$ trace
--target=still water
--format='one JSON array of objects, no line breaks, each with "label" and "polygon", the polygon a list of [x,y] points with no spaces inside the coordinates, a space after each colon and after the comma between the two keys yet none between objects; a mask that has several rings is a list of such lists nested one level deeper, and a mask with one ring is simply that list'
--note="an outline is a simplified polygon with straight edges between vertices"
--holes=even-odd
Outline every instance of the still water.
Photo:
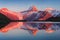
[{"label": "still water", "polygon": [[43,30],[39,30],[37,34],[35,35],[37,36],[34,36],[27,31],[27,30],[15,29],[13,30],[11,30],[6,33],[4,33],[0,32],[0,40],[60,40],[60,30],[56,30],[55,32],[51,33],[47,33],[47,32]]}]

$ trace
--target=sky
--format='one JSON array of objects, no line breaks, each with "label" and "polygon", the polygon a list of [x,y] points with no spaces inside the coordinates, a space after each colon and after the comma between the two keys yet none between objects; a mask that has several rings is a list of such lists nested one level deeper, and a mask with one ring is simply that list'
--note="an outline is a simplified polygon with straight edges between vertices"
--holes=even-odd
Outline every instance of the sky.
[{"label": "sky", "polygon": [[[46,10],[44,9],[50,7],[56,9],[56,10],[60,10],[60,5],[59,7],[60,3],[60,0],[0,0],[0,9],[3,8],[8,8],[10,10],[15,11],[19,11],[17,12],[23,11],[29,9],[29,7],[33,6],[34,4],[38,9],[39,10]],[[10,31],[6,33],[1,33],[0,31],[0,40],[18,40],[16,39],[25,40],[60,40],[60,30],[55,32],[51,34],[49,34],[44,31],[43,30],[38,32],[36,36],[32,36],[32,35],[27,32],[29,31],[17,29],[12,29],[14,30],[10,30]]]},{"label": "sky", "polygon": [[46,10],[44,9],[50,7],[55,9],[60,10],[59,6],[60,8],[59,3],[60,5],[60,0],[0,0],[0,8],[7,8],[14,11],[19,11],[26,10],[30,7],[34,5],[40,10]]}]

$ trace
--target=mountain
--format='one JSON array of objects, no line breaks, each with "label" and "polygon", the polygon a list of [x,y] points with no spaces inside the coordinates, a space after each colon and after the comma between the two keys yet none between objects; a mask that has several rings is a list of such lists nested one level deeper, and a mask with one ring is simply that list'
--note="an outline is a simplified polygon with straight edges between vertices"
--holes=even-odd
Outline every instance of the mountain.
[{"label": "mountain", "polygon": [[36,6],[32,6],[27,10],[23,11],[20,13],[24,13],[24,14],[28,12],[37,12],[38,10]]},{"label": "mountain", "polygon": [[28,9],[31,11],[38,11],[37,7],[36,6],[32,6]]},{"label": "mountain", "polygon": [[57,10],[52,8],[46,8],[45,11],[48,11],[53,17],[60,16],[60,11]]}]

